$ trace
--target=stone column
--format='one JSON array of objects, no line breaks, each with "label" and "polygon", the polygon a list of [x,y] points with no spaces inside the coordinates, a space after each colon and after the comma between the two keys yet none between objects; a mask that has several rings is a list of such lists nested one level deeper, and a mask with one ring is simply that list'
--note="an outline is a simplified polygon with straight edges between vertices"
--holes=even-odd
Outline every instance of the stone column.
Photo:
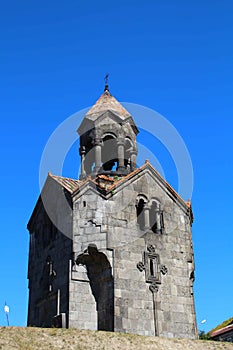
[{"label": "stone column", "polygon": [[160,210],[160,222],[161,232],[162,234],[165,233],[164,222],[163,212],[164,211]]},{"label": "stone column", "polygon": [[94,172],[97,174],[101,167],[101,140],[99,139],[95,139],[94,147],[95,155],[95,165]]},{"label": "stone column", "polygon": [[161,213],[160,206],[158,203],[157,208],[156,212],[155,210],[155,214],[157,229],[156,227],[157,231],[160,231],[161,229]]},{"label": "stone column", "polygon": [[150,209],[148,205],[146,204],[145,204],[143,209],[144,219],[144,230],[146,230],[150,229],[150,218],[149,213],[150,215]]},{"label": "stone column", "polygon": [[119,138],[117,142],[118,152],[118,165],[117,170],[125,170],[124,159],[124,143],[125,143],[123,138]]},{"label": "stone column", "polygon": [[130,161],[131,171],[135,170],[136,166],[136,162],[137,150],[132,150],[130,153]]},{"label": "stone column", "polygon": [[80,179],[84,179],[86,177],[86,173],[84,165],[85,157],[85,146],[81,146],[79,150],[79,151],[81,158],[81,172]]}]

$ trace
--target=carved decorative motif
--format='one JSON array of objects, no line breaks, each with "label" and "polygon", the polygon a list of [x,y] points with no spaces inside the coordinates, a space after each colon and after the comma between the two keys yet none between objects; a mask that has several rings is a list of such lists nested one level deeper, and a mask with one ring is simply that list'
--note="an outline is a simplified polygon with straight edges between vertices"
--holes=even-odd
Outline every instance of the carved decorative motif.
[{"label": "carved decorative motif", "polygon": [[160,269],[161,273],[164,275],[166,275],[168,272],[168,270],[166,266],[164,265],[162,265]]},{"label": "carved decorative motif", "polygon": [[160,259],[159,255],[154,252],[146,252],[145,250],[144,255],[144,260],[146,276],[146,282],[151,283],[155,282],[160,284],[161,283],[160,264]]},{"label": "carved decorative motif", "polygon": [[147,248],[148,252],[153,253],[155,253],[155,247],[153,245],[149,245]]},{"label": "carved decorative motif", "polygon": [[156,283],[152,283],[149,287],[150,291],[153,293],[157,293],[159,289],[158,285]]},{"label": "carved decorative motif", "polygon": [[156,253],[156,249],[154,245],[148,245],[146,251],[144,251],[143,256],[143,261],[139,262],[137,265],[138,270],[141,272],[145,271],[145,275],[146,283],[150,283],[150,284],[149,288],[152,293],[157,293],[159,289],[159,284],[161,284],[161,274],[164,275],[168,274],[168,270],[166,266],[160,264],[160,256]]},{"label": "carved decorative motif", "polygon": [[141,272],[145,270],[145,266],[143,262],[139,262],[137,265],[138,270]]}]

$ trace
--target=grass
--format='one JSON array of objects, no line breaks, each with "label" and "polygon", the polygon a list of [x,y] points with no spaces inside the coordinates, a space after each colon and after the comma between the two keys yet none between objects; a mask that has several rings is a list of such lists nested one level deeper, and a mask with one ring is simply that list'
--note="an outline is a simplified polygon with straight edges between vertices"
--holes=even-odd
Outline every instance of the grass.
[{"label": "grass", "polygon": [[0,327],[0,350],[57,350],[63,349],[70,350],[107,350],[131,350],[129,349],[137,350],[233,350],[233,343],[225,343],[195,340],[175,339],[169,339],[154,337],[147,337],[131,334],[116,333],[99,331],[88,331],[73,329],[59,329],[53,328],[47,329],[43,328],[5,327]]}]

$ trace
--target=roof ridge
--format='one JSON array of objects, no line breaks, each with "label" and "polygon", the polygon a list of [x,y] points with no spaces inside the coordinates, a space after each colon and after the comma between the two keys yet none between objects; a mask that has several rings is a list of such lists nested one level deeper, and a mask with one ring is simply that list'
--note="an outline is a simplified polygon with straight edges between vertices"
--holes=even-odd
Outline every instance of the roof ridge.
[{"label": "roof ridge", "polygon": [[50,171],[48,174],[49,177],[53,179],[68,191],[72,194],[79,186],[81,183],[82,185],[82,181],[75,179],[70,178],[57,175],[53,175]]},{"label": "roof ridge", "polygon": [[74,181],[81,182],[80,180],[71,178],[72,177],[66,177],[59,175],[55,175],[50,172],[48,172],[48,175],[51,177],[59,178],[66,179]]},{"label": "roof ridge", "polygon": [[[190,199],[186,202],[178,193],[161,175],[153,166],[149,161],[150,160],[146,160],[145,163],[138,168],[135,169],[131,172],[118,180],[117,178],[111,186],[109,186],[107,191],[111,191],[117,186],[133,176],[143,170],[144,168],[149,167],[154,171],[159,178],[165,185],[176,198],[178,198],[181,203],[192,213],[192,207]],[[50,172],[49,171],[48,175],[53,178],[58,180],[60,179],[59,183],[69,191],[72,193],[74,193],[81,187],[77,186],[80,185],[82,187],[89,181],[93,183],[94,185],[99,186],[99,184],[97,181],[97,177],[94,178],[94,179],[89,176],[84,180],[79,180],[61,176],[55,175],[54,175]],[[68,187],[66,183],[62,182],[62,180],[66,180],[74,182],[78,185],[74,188],[73,187],[71,183]]]},{"label": "roof ridge", "polygon": [[[190,199],[186,202],[171,185],[167,182],[153,166],[149,161],[150,160],[146,160],[144,164],[141,166],[120,179],[114,182],[115,183],[111,186],[109,186],[108,191],[114,190],[112,189],[117,186],[121,183],[122,183],[132,176],[133,176],[138,172],[139,172],[148,166],[152,168],[152,169],[156,174],[164,183],[169,189],[173,194],[173,195],[181,201],[186,208],[192,211],[192,207]],[[91,180],[94,184],[98,185],[96,179],[91,179]]]}]

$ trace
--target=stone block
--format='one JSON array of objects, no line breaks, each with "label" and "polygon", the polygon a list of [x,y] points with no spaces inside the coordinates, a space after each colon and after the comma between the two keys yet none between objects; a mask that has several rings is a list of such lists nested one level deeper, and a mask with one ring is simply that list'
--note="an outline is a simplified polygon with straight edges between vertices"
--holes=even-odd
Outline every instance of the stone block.
[{"label": "stone block", "polygon": [[138,299],[133,299],[133,307],[136,308],[143,309],[145,307],[146,309],[145,305],[145,301],[141,299],[142,300]]},{"label": "stone block", "polygon": [[128,331],[132,328],[131,325],[131,320],[130,320],[127,318],[122,317],[122,328],[128,332],[130,332]]},{"label": "stone block", "polygon": [[123,329],[122,322],[122,317],[120,316],[115,316],[115,329],[116,331],[120,331],[120,333]]},{"label": "stone block", "polygon": [[177,296],[177,286],[175,285],[171,285],[171,295],[173,296]]},{"label": "stone block", "polygon": [[85,322],[85,326],[83,328],[87,330],[91,330],[95,331],[98,330],[97,326],[97,322]]},{"label": "stone block", "polygon": [[126,279],[127,281],[128,277],[129,279],[128,272],[127,268],[123,269],[117,269],[116,272],[116,277],[120,279]]},{"label": "stone block", "polygon": [[190,293],[190,287],[184,286],[177,286],[177,295],[180,296],[188,296]]},{"label": "stone block", "polygon": [[171,312],[171,320],[175,323],[173,324],[177,323],[181,323],[186,324],[187,322],[187,317],[186,313],[176,312]]},{"label": "stone block", "polygon": [[121,310],[119,306],[115,306],[115,315],[120,317],[121,315]]},{"label": "stone block", "polygon": [[163,318],[167,325],[168,322],[171,322],[171,313],[169,312],[163,312]]}]

